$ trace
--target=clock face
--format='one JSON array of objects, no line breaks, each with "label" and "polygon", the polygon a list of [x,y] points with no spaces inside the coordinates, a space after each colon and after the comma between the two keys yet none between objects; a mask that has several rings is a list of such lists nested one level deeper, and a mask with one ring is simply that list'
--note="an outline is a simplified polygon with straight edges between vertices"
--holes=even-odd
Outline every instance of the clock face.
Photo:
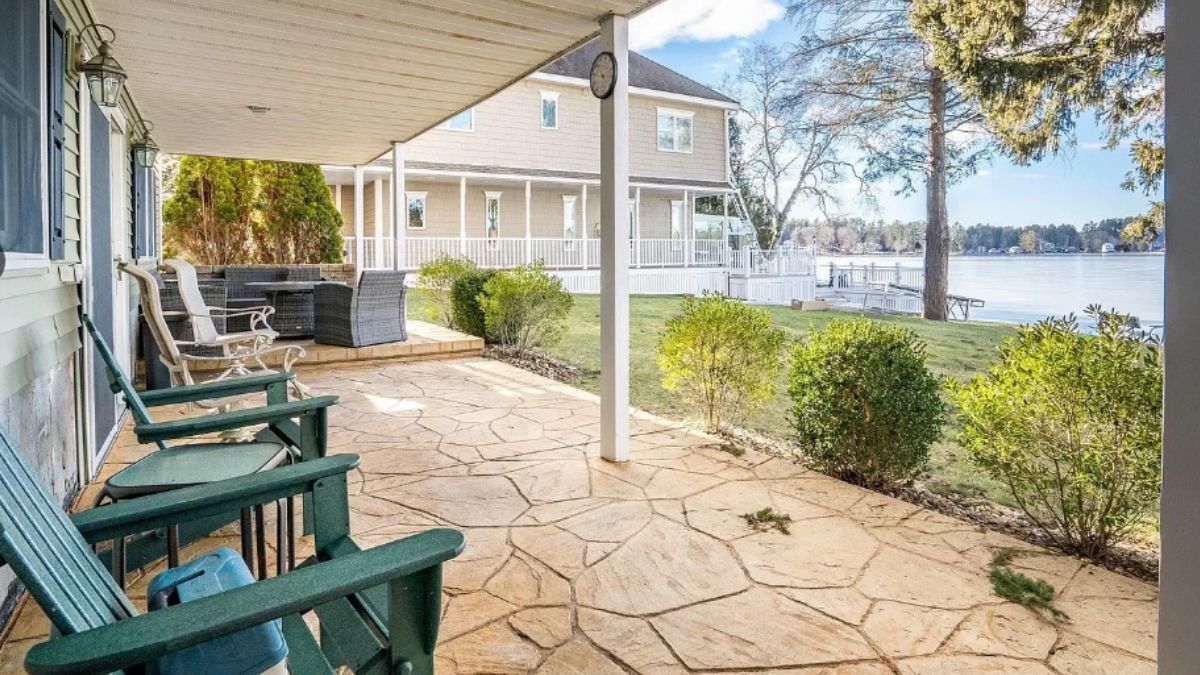
[{"label": "clock face", "polygon": [[615,58],[611,52],[602,52],[596,58],[593,63],[590,74],[590,85],[592,93],[599,99],[606,99],[611,95],[615,86],[617,66]]}]

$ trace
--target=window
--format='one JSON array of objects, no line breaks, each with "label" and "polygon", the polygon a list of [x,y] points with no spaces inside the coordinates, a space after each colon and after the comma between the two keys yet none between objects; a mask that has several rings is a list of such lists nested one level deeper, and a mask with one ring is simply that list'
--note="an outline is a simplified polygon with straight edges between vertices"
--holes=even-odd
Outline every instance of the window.
[{"label": "window", "polygon": [[577,197],[573,195],[563,195],[562,199],[563,203],[563,238],[566,243],[567,248],[574,248],[575,242],[579,235],[577,223],[576,209]]},{"label": "window", "polygon": [[485,192],[485,237],[489,241],[489,245],[493,247],[498,246],[499,240],[500,214],[500,200],[502,192]]},{"label": "window", "polygon": [[32,254],[39,257],[46,255],[46,236],[42,215],[42,192],[43,160],[41,142],[42,119],[41,62],[42,53],[40,3],[26,0],[0,0],[0,16],[5,17],[5,38],[0,41],[0,246],[11,258],[13,254]]},{"label": "window", "polygon": [[472,108],[458,114],[446,121],[442,126],[443,128],[454,131],[473,132],[475,120],[474,113],[474,109]]},{"label": "window", "polygon": [[407,192],[408,218],[408,229],[426,229],[426,214],[427,192]]},{"label": "window", "polygon": [[558,106],[559,92],[541,91],[541,129],[558,129]]},{"label": "window", "polygon": [[691,153],[693,149],[693,113],[688,111],[681,111],[658,108],[657,127],[658,147],[660,151]]}]

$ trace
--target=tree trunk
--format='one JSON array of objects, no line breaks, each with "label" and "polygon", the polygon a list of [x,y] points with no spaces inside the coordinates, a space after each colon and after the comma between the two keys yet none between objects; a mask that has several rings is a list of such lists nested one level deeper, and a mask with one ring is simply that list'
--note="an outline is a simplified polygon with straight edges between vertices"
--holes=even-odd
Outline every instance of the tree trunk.
[{"label": "tree trunk", "polygon": [[930,71],[929,98],[929,145],[926,180],[927,223],[924,255],[925,279],[923,296],[924,316],[928,320],[947,321],[947,304],[949,261],[949,233],[947,204],[946,145],[946,85],[942,72],[936,67]]}]

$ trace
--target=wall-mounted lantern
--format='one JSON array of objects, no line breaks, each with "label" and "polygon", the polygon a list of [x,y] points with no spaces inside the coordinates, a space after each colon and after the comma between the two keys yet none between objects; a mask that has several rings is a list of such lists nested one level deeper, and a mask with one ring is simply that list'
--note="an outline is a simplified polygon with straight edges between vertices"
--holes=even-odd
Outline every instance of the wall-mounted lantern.
[{"label": "wall-mounted lantern", "polygon": [[140,167],[147,168],[153,168],[160,148],[149,134],[154,127],[153,122],[143,121],[143,131],[141,139],[131,145],[136,164]]},{"label": "wall-mounted lantern", "polygon": [[[116,39],[115,31],[111,27],[101,24],[91,24],[82,30],[86,31],[89,27],[94,30],[100,42],[98,53],[79,67],[86,77],[93,101],[98,105],[104,107],[117,107],[126,77],[126,71],[112,55],[111,43]],[[105,40],[101,28],[110,33],[110,38]]]}]

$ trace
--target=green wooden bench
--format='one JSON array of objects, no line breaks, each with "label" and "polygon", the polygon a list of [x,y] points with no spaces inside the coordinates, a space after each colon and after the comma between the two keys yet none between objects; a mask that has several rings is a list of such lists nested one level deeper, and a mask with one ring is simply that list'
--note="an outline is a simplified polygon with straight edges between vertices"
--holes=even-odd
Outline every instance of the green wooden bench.
[{"label": "green wooden bench", "polygon": [[[431,674],[441,610],[441,564],[463,551],[463,536],[455,530],[436,529],[362,552],[350,538],[346,473],[359,463],[355,454],[323,458],[212,484],[200,485],[96,508],[68,518],[55,503],[0,428],[0,562],[9,565],[47,615],[58,636],[29,650],[24,665],[31,674],[140,672],[158,657],[279,618],[289,647],[289,671],[295,674],[330,673],[343,666],[359,674]],[[214,596],[139,615],[88,545],[231,512],[305,493],[312,493],[315,555],[292,572]],[[314,639],[301,615],[315,610],[320,622],[320,642]]]},{"label": "green wooden bench", "polygon": [[[95,504],[107,498],[116,501],[229,479],[275,468],[288,461],[307,461],[325,456],[328,408],[338,401],[333,395],[288,402],[288,386],[294,376],[287,372],[218,381],[138,393],[91,320],[85,313],[82,320],[105,367],[111,391],[122,396],[134,417],[136,435],[141,443],[155,443],[160,449],[108,478]],[[157,423],[150,415],[149,408],[265,392],[268,405]],[[240,516],[243,554],[248,565],[253,565],[250,513],[246,511],[167,530],[166,553],[172,566],[176,565],[179,546],[203,536]],[[124,587],[124,574],[162,556],[163,544],[158,534],[140,535],[127,546],[123,540],[117,541],[108,555],[117,583]],[[253,441],[170,445],[166,441],[266,425]],[[277,519],[277,534],[281,542],[287,534],[288,554],[278,556],[280,572],[285,569],[284,561],[292,560],[292,532],[284,526],[291,523],[291,504],[284,509],[289,517]],[[256,508],[258,531],[258,576],[266,577],[263,510]],[[305,533],[312,531],[306,496]]]}]

